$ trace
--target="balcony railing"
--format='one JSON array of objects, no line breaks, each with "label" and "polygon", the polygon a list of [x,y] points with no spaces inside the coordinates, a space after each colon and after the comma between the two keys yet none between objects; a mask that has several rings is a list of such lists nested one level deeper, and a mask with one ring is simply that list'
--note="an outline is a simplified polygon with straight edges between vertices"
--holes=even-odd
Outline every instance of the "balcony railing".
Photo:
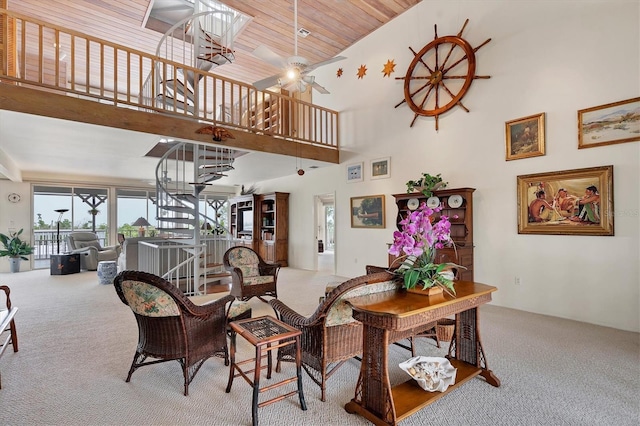
[{"label": "balcony railing", "polygon": [[[184,64],[103,40],[0,8],[0,82],[21,85],[122,107],[177,116],[287,140],[338,149],[338,113],[294,98],[271,92],[258,91],[251,85],[218,76]],[[177,96],[168,96],[178,76],[188,76],[194,81],[193,94],[198,100],[198,109],[190,108],[187,102],[179,100]],[[174,58],[180,58],[180,52],[174,52]]]}]

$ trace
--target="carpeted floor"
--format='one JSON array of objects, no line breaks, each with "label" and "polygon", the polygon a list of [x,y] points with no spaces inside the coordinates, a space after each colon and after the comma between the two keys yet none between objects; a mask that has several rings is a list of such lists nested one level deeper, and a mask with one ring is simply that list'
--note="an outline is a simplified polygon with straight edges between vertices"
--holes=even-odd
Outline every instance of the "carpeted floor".
[{"label": "carpeted floor", "polygon": [[[13,274],[0,274],[0,283],[11,286],[14,305],[19,307],[17,321],[20,349],[17,354],[8,349],[0,360],[3,387],[0,391],[0,425],[251,425],[251,388],[241,379],[236,379],[230,394],[224,393],[229,371],[220,358],[208,360],[190,386],[190,396],[184,397],[180,365],[176,362],[142,368],[135,372],[130,383],[124,381],[137,343],[137,328],[131,310],[121,303],[111,285],[99,285],[95,272],[51,277],[47,269]],[[400,424],[411,425],[637,425],[639,420],[640,334],[486,305],[480,308],[480,328],[489,366],[502,381],[502,387],[494,388],[478,377]],[[259,420],[261,425],[369,425],[362,417],[346,413],[342,406],[352,398],[360,364],[352,359],[329,380],[327,402],[321,403],[319,389],[305,374],[304,387],[308,410],[301,411],[296,397],[259,409]],[[327,283],[337,278],[323,273],[282,268],[279,280],[280,299],[302,314],[311,314]],[[420,353],[424,355],[444,355],[445,349],[436,349],[431,340],[420,339]],[[391,345],[390,365],[396,365],[409,357],[409,352]],[[251,302],[255,316],[273,313],[268,305],[254,298]],[[252,348],[239,338],[239,359],[252,356]],[[396,367],[390,380],[395,384],[406,379],[405,373]],[[283,374],[291,375],[291,365],[287,364]]]}]

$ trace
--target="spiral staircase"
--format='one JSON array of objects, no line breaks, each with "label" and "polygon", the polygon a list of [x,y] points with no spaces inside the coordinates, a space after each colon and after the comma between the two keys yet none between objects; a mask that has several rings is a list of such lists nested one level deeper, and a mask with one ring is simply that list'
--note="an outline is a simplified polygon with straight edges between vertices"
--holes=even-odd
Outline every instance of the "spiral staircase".
[{"label": "spiral staircase", "polygon": [[[182,142],[170,144],[156,167],[156,228],[159,234],[169,238],[165,242],[141,247],[141,268],[161,276],[177,285],[187,294],[207,293],[207,286],[213,283],[222,283],[230,277],[223,267],[222,256],[231,244],[231,236],[216,217],[207,217],[200,210],[200,194],[208,185],[224,176],[225,172],[233,169],[234,151],[226,148]],[[207,72],[216,67],[233,61],[233,40],[246,22],[246,17],[237,15],[221,4],[212,6],[211,2],[195,0],[191,15],[181,19],[170,27],[159,42],[156,52],[157,56]],[[164,79],[148,78],[144,89],[146,93],[153,93],[156,105],[194,115],[206,100],[202,95],[203,90],[199,84],[203,74],[195,73],[187,68],[159,66],[151,72]],[[201,236],[201,223],[214,225],[215,235]],[[152,81],[156,81],[155,87],[148,87]]]},{"label": "spiral staircase", "polygon": [[[223,147],[207,146],[183,142],[170,143],[156,168],[156,231],[166,239],[145,244],[140,247],[140,266],[142,270],[159,275],[179,286],[187,295],[207,293],[207,286],[214,284],[224,284],[229,278],[229,274],[223,269],[222,258],[224,253],[232,244],[231,235],[219,220],[218,215],[208,216],[201,212],[200,194],[211,183],[223,177],[225,172],[233,169],[234,151]],[[204,224],[210,224],[214,233],[202,235],[202,230],[209,228]],[[220,200],[219,208],[225,200]]]}]

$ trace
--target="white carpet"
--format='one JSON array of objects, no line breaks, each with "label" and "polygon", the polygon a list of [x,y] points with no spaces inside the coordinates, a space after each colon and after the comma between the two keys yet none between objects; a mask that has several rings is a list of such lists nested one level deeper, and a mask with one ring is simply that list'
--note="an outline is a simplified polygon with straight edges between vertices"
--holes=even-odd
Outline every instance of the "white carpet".
[{"label": "white carpet", "polygon": [[[8,349],[0,360],[3,387],[0,391],[0,425],[251,425],[251,387],[237,377],[230,394],[224,393],[229,371],[220,358],[208,360],[190,386],[190,396],[184,397],[180,365],[176,362],[141,368],[135,372],[130,383],[124,381],[133,356],[137,338],[137,328],[131,310],[121,303],[111,285],[99,285],[95,272],[50,277],[47,269],[13,274],[0,274],[0,283],[11,286],[14,305],[20,307],[16,318],[20,345],[18,354]],[[478,377],[400,424],[405,425],[637,425],[639,417],[640,347],[639,334],[492,306],[487,304],[480,309],[480,328],[489,366],[503,383],[496,389]],[[352,398],[360,364],[353,359],[329,380],[327,402],[321,403],[319,388],[304,374],[304,388],[308,411],[300,410],[296,396],[258,410],[261,425],[362,425],[370,423],[360,417],[346,413],[342,406]],[[326,283],[337,278],[321,273],[283,268],[279,280],[279,298],[301,313],[312,314]],[[393,345],[390,350],[390,365],[396,365],[410,356],[408,352]],[[421,355],[444,355],[427,339],[420,339]],[[251,302],[255,316],[272,313],[269,306],[254,298]],[[239,358],[252,357],[252,348],[239,337]],[[398,367],[390,378],[394,383],[406,379]],[[291,374],[292,364],[286,364],[282,376]]]}]

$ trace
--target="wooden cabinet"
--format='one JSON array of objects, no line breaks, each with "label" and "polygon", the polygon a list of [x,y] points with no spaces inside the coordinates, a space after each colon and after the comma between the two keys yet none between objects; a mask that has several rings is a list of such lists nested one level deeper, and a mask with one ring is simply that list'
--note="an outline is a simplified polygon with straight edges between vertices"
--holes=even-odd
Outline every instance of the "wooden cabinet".
[{"label": "wooden cabinet", "polygon": [[[473,236],[473,196],[474,188],[453,188],[435,191],[434,195],[439,201],[439,205],[444,208],[433,216],[433,220],[438,221],[441,215],[448,216],[451,223],[451,236],[455,244],[455,248],[448,248],[437,250],[435,259],[436,263],[453,262],[466,267],[459,272],[459,280],[474,281],[473,265],[474,251]],[[396,221],[396,226],[400,229],[399,222],[403,219],[412,211],[409,207],[414,199],[418,200],[420,204],[429,198],[420,193],[393,194],[398,210]],[[397,258],[389,254],[389,266]],[[456,201],[460,202],[460,196],[462,202],[458,205]]]},{"label": "wooden cabinet", "polygon": [[279,263],[283,266],[288,266],[288,193],[274,192],[276,193],[246,195],[230,199],[230,229],[237,245],[243,245],[253,248],[265,261]]},{"label": "wooden cabinet", "polygon": [[269,194],[264,194],[257,196],[258,222],[256,225],[257,245],[257,250],[260,255],[265,261],[278,263],[282,266],[288,266],[288,203],[289,193],[276,192]]}]

